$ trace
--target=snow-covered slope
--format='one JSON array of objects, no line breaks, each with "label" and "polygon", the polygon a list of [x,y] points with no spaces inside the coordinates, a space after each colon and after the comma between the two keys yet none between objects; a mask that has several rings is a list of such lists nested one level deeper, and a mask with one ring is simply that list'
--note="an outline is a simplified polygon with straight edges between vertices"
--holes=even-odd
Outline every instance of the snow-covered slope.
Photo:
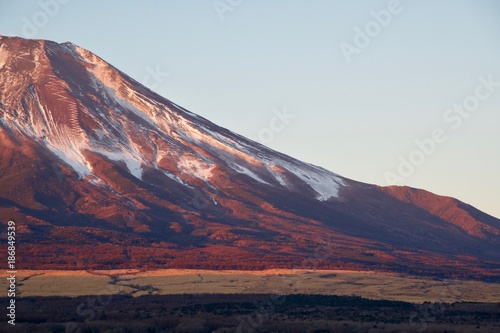
[{"label": "snow-covered slope", "polygon": [[500,221],[452,198],[444,198],[422,190],[404,188],[383,188],[350,180],[318,167],[299,161],[224,129],[156,94],[90,52],[72,44],[0,36],[0,224],[12,219],[19,229],[19,255],[25,268],[52,268],[185,267],[228,269],[259,269],[277,267],[372,269],[443,275],[451,272],[456,276],[500,278]]},{"label": "snow-covered slope", "polygon": [[314,190],[316,199],[323,200],[338,196],[339,188],[345,184],[341,177],[323,169],[292,159],[223,129],[159,96],[125,75],[92,53],[70,43],[58,44],[46,41],[26,41],[19,39],[6,43],[6,36],[0,39],[1,80],[0,93],[5,104],[1,107],[2,123],[21,132],[44,145],[70,166],[82,177],[97,178],[84,152],[88,151],[100,154],[113,161],[123,161],[131,174],[140,180],[145,167],[155,168],[188,187],[191,178],[200,179],[211,185],[212,172],[215,166],[247,176],[264,185],[282,187],[292,191],[302,185],[297,182],[302,182]]}]

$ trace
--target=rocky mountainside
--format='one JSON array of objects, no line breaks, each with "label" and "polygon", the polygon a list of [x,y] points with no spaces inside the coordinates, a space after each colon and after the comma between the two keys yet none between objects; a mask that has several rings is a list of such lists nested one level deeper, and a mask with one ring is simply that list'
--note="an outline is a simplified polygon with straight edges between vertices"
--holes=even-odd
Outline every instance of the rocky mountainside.
[{"label": "rocky mountainside", "polygon": [[433,275],[490,278],[500,278],[500,221],[460,201],[407,187],[380,187],[350,180],[322,168],[296,160],[218,126],[151,91],[92,53],[73,44],[0,36],[0,223],[15,220],[18,227],[19,266],[26,268],[54,268],[191,267],[213,269],[254,269],[286,267],[372,269]]}]

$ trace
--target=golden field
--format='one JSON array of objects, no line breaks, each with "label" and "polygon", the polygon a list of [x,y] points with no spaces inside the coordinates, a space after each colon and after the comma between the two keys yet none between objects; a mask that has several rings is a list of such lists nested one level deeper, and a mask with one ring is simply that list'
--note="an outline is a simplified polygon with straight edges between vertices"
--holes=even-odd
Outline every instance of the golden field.
[{"label": "golden field", "polygon": [[[371,299],[399,300],[416,303],[428,302],[500,302],[500,285],[474,281],[448,280],[436,280],[419,277],[406,277],[389,273],[355,271],[321,270],[314,271],[300,270],[275,269],[260,271],[220,271],[173,269],[147,271],[127,270],[83,271],[26,270],[17,272],[17,295],[21,297],[26,296],[66,296],[124,294],[135,296],[145,295],[192,294],[315,294],[349,296],[359,296]],[[3,290],[7,289],[6,274],[2,274],[0,286]]]}]

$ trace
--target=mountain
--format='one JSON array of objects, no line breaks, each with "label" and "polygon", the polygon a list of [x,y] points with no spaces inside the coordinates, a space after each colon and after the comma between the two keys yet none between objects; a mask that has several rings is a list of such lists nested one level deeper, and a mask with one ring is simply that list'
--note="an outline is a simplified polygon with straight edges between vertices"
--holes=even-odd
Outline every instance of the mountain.
[{"label": "mountain", "polygon": [[0,220],[5,225],[9,219],[16,221],[19,268],[43,269],[122,268],[160,268],[170,267],[218,269],[315,268],[368,269],[431,275],[495,279],[500,277],[500,221],[458,200],[407,187],[382,187],[353,181],[319,167],[296,160],[216,125],[153,92],[92,53],[73,44],[1,36],[0,42]]}]

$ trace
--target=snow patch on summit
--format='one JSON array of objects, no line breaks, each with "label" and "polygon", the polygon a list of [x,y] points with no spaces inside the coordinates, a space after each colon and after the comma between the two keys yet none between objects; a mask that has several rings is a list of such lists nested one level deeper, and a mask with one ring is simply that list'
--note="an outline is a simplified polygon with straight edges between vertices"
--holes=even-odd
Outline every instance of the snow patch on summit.
[{"label": "snow patch on summit", "polygon": [[333,197],[337,198],[339,194],[340,186],[345,186],[345,183],[338,177],[333,176],[332,173],[328,172],[325,170],[321,170],[316,167],[313,167],[315,170],[306,174],[303,169],[301,169],[294,167],[287,169],[292,172],[307,184],[318,193],[317,199],[321,201],[325,201]]},{"label": "snow patch on summit", "polygon": [[[341,177],[331,172],[310,164],[305,163],[299,166],[294,163],[291,163],[283,159],[274,159],[266,161],[270,164],[290,172],[299,178],[311,187],[317,194],[316,200],[325,201],[333,197],[338,198],[340,187],[346,185],[343,181]],[[291,187],[286,182],[284,178],[278,170],[271,170],[275,168],[269,168],[272,173],[280,184],[286,183],[285,187]]]},{"label": "snow patch on summit", "polygon": [[[341,177],[319,167],[304,163],[266,148],[218,126],[176,104],[150,93],[127,76],[91,52],[69,43],[62,44],[48,43],[45,50],[41,47],[33,49],[28,53],[10,54],[6,46],[0,43],[0,77],[0,88],[8,84],[16,88],[2,93],[2,103],[15,106],[4,112],[2,122],[6,122],[47,147],[81,176],[89,179],[94,176],[91,166],[84,156],[85,151],[97,153],[113,161],[122,161],[134,177],[142,180],[143,168],[156,168],[172,179],[188,187],[197,186],[193,178],[205,181],[210,187],[214,171],[244,174],[264,186],[275,186],[287,191],[296,191],[306,184],[317,193],[315,199],[323,201],[339,195],[340,187],[345,185]],[[75,66],[80,65],[88,73],[73,78],[64,66],[60,67],[58,61],[39,61],[48,50],[54,58],[59,55],[59,46],[67,56],[74,57]],[[29,73],[21,75],[5,64],[18,59],[44,64],[33,69],[29,66]]]},{"label": "snow patch on summit", "polygon": [[252,178],[261,183],[268,185],[270,185],[270,184],[263,180],[253,172],[251,171],[247,168],[240,165],[234,165],[232,166],[234,170],[242,174],[244,174]]},{"label": "snow patch on summit", "polygon": [[60,150],[55,146],[51,145],[47,145],[48,149],[51,151],[63,161],[74,169],[78,173],[80,177],[91,174],[91,167],[87,160],[82,155],[80,151],[75,149],[70,149]]},{"label": "snow patch on summit", "polygon": [[197,156],[190,154],[185,154],[180,156],[177,165],[179,169],[183,172],[195,177],[208,181],[212,175],[212,171],[215,165],[205,162],[201,160]]},{"label": "snow patch on summit", "polygon": [[132,175],[138,179],[142,179],[142,161],[132,154],[126,151],[116,151],[114,152],[102,150],[96,150],[96,152],[114,161],[120,161],[124,162]]},{"label": "snow patch on summit", "polygon": [[1,46],[0,44],[0,69],[2,69],[6,63],[8,59],[9,55],[9,52],[3,47],[3,43]]}]

